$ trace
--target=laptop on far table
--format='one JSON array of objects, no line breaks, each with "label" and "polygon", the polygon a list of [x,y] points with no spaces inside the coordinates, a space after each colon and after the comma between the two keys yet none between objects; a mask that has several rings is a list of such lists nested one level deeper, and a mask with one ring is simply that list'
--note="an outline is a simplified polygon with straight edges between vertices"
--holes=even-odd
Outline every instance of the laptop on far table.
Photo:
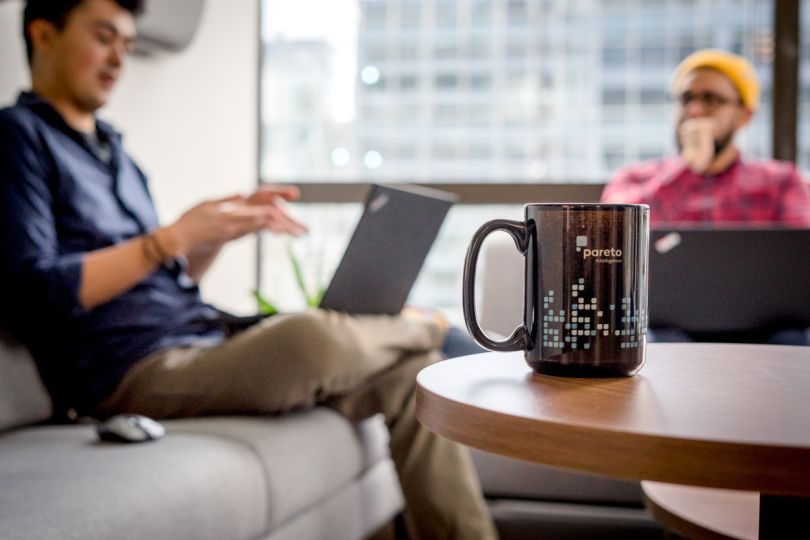
[{"label": "laptop on far table", "polygon": [[773,327],[794,328],[810,328],[810,229],[750,229],[669,228],[651,231],[649,274],[649,314],[651,327],[672,327],[694,332],[724,332]]},{"label": "laptop on far table", "polygon": [[321,308],[357,314],[396,314],[401,311],[414,284],[449,209],[458,198],[455,194],[414,186],[389,186],[373,185],[366,200],[364,210],[351,239],[320,303]]}]

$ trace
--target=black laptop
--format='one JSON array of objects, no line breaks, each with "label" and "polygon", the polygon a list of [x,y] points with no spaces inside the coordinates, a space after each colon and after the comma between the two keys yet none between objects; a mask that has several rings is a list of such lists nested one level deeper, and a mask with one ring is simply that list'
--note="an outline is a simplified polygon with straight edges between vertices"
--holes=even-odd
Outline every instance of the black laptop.
[{"label": "black laptop", "polygon": [[810,328],[810,229],[693,229],[680,228],[652,230],[650,250],[649,279],[649,311],[651,327],[673,327],[694,332],[721,332],[773,327]]},{"label": "black laptop", "polygon": [[416,186],[389,186],[373,185],[367,197],[363,213],[340,262],[320,303],[321,308],[358,314],[395,314],[401,311],[421,269],[449,209],[458,198],[454,194]]}]

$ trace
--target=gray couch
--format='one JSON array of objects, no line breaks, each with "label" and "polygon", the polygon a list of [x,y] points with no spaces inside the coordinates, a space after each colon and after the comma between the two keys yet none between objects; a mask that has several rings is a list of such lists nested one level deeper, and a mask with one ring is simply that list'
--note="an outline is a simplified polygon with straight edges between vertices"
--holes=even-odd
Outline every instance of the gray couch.
[{"label": "gray couch", "polygon": [[[146,538],[203,540],[274,539],[359,539],[368,537],[400,513],[403,503],[393,466],[387,454],[387,434],[379,416],[355,426],[325,407],[281,417],[219,417],[166,421],[167,436],[156,442],[130,445],[98,442],[92,425],[44,425],[50,414],[50,402],[27,350],[0,331],[0,539],[77,540]],[[538,538],[567,539],[598,538],[635,539],[661,538],[661,531],[642,510],[639,484],[568,472],[474,451],[473,456],[503,540]]]},{"label": "gray couch", "polygon": [[137,444],[100,443],[92,425],[41,425],[50,416],[50,402],[27,350],[2,333],[0,337],[0,537],[4,540],[27,539],[47,540],[138,539],[353,539],[365,538],[390,521],[401,509],[403,503],[392,462],[388,459],[385,428],[378,416],[356,426],[326,408],[274,418],[216,417],[165,422],[168,436],[156,442]]}]

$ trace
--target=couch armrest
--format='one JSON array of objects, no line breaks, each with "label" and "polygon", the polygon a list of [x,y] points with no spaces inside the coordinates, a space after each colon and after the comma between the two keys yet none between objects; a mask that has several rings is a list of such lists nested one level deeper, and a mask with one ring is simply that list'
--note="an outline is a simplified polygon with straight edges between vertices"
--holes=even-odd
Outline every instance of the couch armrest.
[{"label": "couch armrest", "polygon": [[17,341],[4,330],[0,328],[0,432],[18,426],[38,422],[48,419],[52,413],[51,400],[39,376],[33,360],[27,348]]}]

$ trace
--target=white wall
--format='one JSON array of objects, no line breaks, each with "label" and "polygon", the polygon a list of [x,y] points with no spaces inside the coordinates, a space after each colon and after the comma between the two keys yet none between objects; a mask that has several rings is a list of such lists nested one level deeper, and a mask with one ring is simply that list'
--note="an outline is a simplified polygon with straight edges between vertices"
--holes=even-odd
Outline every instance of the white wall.
[{"label": "white wall", "polygon": [[[200,27],[190,46],[182,52],[144,57],[132,57],[109,106],[98,114],[123,132],[125,145],[150,178],[151,188],[164,224],[175,219],[182,211],[201,199],[251,191],[256,181],[257,129],[258,41],[257,0],[207,0]],[[203,292],[206,299],[224,308],[245,313],[256,310],[249,293],[255,282],[255,243],[250,237],[227,247],[203,281]],[[24,48],[20,28],[21,0],[0,1],[0,105],[13,103],[18,92],[30,84],[24,58]]]},{"label": "white wall", "polygon": [[23,88],[30,84],[25,58],[25,49],[21,32],[21,22],[23,2],[16,0],[0,1],[0,107],[12,103],[16,98],[17,93]]}]

